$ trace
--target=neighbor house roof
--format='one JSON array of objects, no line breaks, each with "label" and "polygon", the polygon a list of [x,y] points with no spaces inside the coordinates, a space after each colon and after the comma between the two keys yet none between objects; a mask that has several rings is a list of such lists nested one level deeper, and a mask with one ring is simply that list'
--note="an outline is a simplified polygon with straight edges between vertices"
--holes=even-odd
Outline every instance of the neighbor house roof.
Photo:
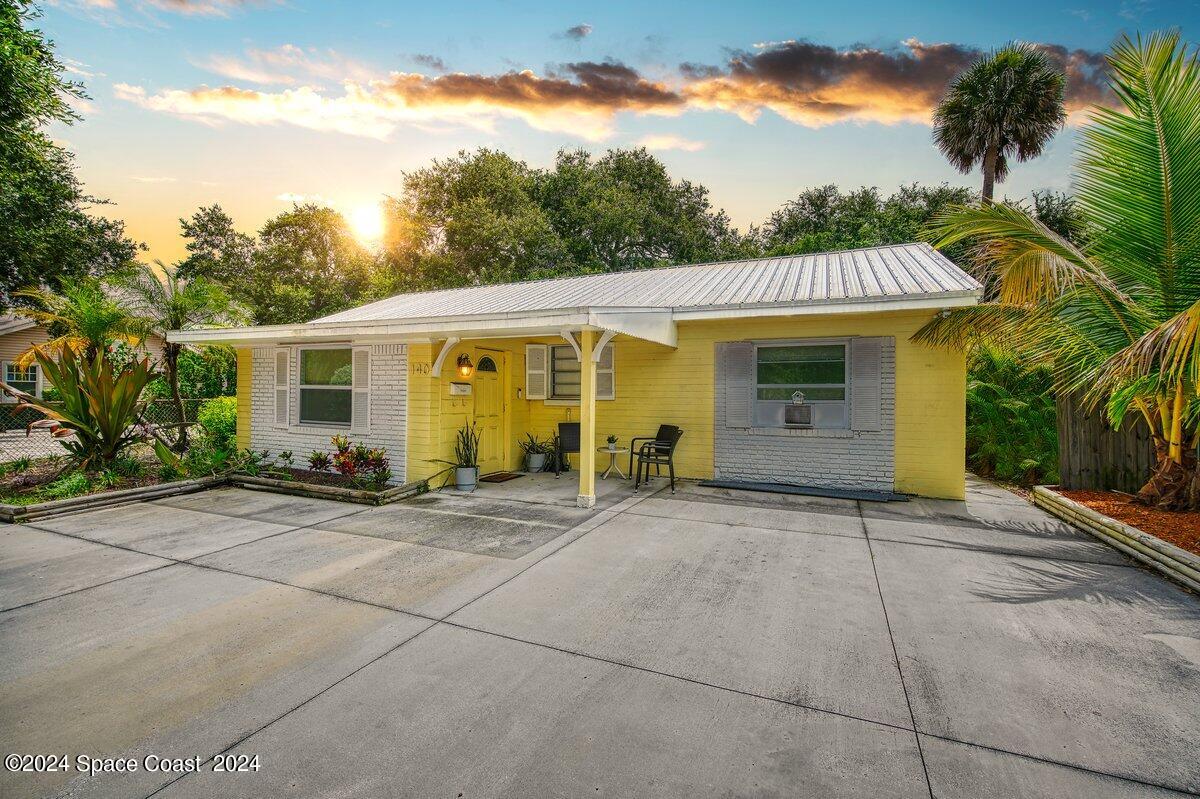
[{"label": "neighbor house roof", "polygon": [[34,321],[25,317],[12,314],[0,315],[0,336],[23,331],[36,326]]},{"label": "neighbor house roof", "polygon": [[526,334],[592,327],[674,344],[674,322],[691,319],[952,307],[976,303],[982,286],[928,244],[918,243],[836,252],[687,265],[404,294],[323,317],[302,325],[171,333],[170,341],[245,343],[286,339],[333,340],[342,337],[434,338],[455,335],[474,337]]}]

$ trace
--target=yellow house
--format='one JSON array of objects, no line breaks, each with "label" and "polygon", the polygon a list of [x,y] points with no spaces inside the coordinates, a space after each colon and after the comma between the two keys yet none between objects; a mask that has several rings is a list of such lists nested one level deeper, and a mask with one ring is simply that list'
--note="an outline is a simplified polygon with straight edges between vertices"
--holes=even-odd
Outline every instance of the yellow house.
[{"label": "yellow house", "polygon": [[521,437],[551,438],[563,422],[579,424],[583,442],[576,462],[581,506],[594,504],[596,472],[610,465],[602,448],[611,434],[623,445],[668,423],[683,429],[674,462],[679,477],[880,490],[947,498],[964,497],[964,355],[914,344],[910,336],[943,309],[976,304],[982,287],[943,256],[922,243],[831,253],[681,266],[399,295],[299,325],[173,332],[170,341],[231,344],[238,349],[239,444],[259,450],[327,451],[336,433],[387,449],[397,482],[425,479],[442,469],[460,429],[473,423],[480,434],[481,473],[522,469]]}]

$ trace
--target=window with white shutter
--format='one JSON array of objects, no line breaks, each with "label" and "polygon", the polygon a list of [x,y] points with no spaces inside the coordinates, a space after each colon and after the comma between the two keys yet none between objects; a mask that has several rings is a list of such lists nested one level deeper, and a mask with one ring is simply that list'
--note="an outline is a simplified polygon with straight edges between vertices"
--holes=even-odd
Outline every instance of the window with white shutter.
[{"label": "window with white shutter", "polygon": [[725,427],[730,428],[752,428],[753,421],[755,382],[755,351],[753,342],[726,342],[721,345],[724,370],[725,412]]},{"label": "window with white shutter", "polygon": [[276,427],[286,427],[289,423],[289,379],[290,349],[276,349],[274,356],[275,367],[274,382],[274,423]]},{"label": "window with white shutter", "polygon": [[356,432],[365,434],[369,432],[370,422],[370,353],[368,347],[358,347],[353,349],[351,429]]},{"label": "window with white shutter", "polygon": [[883,338],[875,337],[852,338],[850,345],[851,359],[851,429],[869,431],[879,431],[882,427],[882,360]]},{"label": "window with white shutter", "polygon": [[532,400],[546,400],[548,389],[548,346],[541,344],[526,344],[526,398]]}]

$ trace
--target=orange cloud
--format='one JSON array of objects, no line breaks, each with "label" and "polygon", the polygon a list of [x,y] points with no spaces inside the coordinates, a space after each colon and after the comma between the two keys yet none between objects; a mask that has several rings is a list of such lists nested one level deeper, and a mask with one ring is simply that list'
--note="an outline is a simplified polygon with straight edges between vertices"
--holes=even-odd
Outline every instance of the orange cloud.
[{"label": "orange cloud", "polygon": [[[770,110],[791,121],[811,127],[846,121],[928,123],[933,110],[952,79],[984,54],[979,49],[953,44],[927,44],[909,38],[902,49],[892,51],[863,47],[843,50],[802,41],[769,42],[756,45],[753,51],[736,51],[723,67],[683,64],[680,71],[690,80],[682,91],[690,106],[733,112],[751,123],[765,110]],[[1058,45],[1043,45],[1041,49],[1067,73],[1066,105],[1069,112],[1106,99],[1101,55],[1081,50],[1070,51]]]},{"label": "orange cloud", "polygon": [[[243,82],[285,85],[285,90],[266,92],[230,86],[187,90],[167,89],[151,95],[140,87],[118,86],[118,96],[150,109],[215,124],[226,121],[248,124],[283,124],[385,139],[400,124],[455,123],[491,131],[498,118],[518,118],[537,129],[571,134],[598,141],[612,134],[617,113],[676,115],[688,110],[723,110],[752,123],[765,111],[772,111],[795,123],[815,127],[846,121],[926,123],[951,80],[983,54],[978,49],[954,44],[926,44],[911,38],[897,51],[865,47],[841,49],[799,41],[762,42],[749,51],[735,51],[723,66],[683,64],[671,82],[649,78],[618,62],[575,62],[541,75],[527,69],[493,75],[460,73],[434,75],[398,72],[379,78],[368,68],[334,53],[285,45],[272,51],[248,50],[245,59],[210,60],[208,68]],[[1040,46],[1067,74],[1067,106],[1069,113],[1109,99],[1100,54],[1053,45]],[[652,141],[660,149],[695,149],[704,145],[679,139]],[[340,82],[340,94],[308,84],[314,78]]]},{"label": "orange cloud", "polygon": [[495,76],[455,73],[432,77],[414,73],[393,73],[385,79],[343,83],[342,93],[334,97],[307,86],[275,92],[263,92],[230,86],[184,90],[167,89],[150,96],[143,88],[121,84],[116,87],[118,97],[150,109],[213,123],[231,121],[246,124],[293,124],[303,127],[385,139],[398,124],[437,121],[449,121],[490,129],[497,117],[516,117],[539,129],[573,133],[591,139],[601,139],[611,134],[614,114],[623,111],[672,114],[683,110],[683,98],[665,85],[645,79],[629,67],[614,63],[583,62],[564,66],[562,74],[539,76],[531,71],[511,72]]}]

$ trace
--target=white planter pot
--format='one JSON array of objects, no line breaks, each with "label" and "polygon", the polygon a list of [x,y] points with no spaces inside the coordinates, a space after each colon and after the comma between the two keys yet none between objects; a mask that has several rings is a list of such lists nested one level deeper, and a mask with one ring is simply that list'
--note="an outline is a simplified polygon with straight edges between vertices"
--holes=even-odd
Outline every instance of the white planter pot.
[{"label": "white planter pot", "polygon": [[545,453],[531,453],[526,456],[526,471],[535,473],[543,471],[548,457]]},{"label": "white planter pot", "polygon": [[468,467],[464,468],[455,468],[455,478],[456,488],[461,491],[474,491],[476,487],[478,479],[478,467]]}]

